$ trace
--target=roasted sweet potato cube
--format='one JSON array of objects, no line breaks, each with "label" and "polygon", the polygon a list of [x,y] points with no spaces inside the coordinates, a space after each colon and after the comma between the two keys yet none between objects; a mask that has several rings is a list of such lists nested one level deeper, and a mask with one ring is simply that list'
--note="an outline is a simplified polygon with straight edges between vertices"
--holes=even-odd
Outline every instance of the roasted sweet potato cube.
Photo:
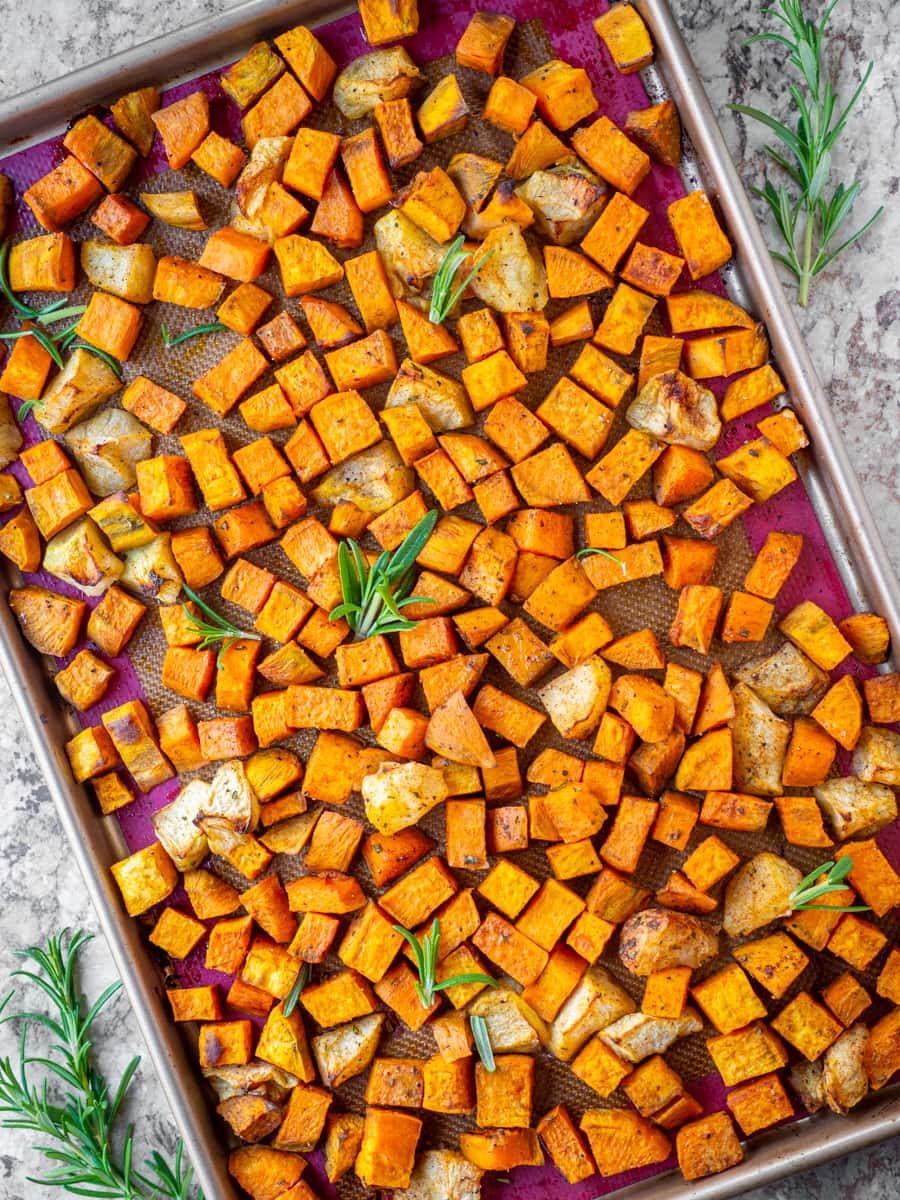
[{"label": "roasted sweet potato cube", "polygon": [[576,1183],[588,1178],[595,1173],[595,1165],[584,1139],[576,1128],[565,1106],[559,1103],[541,1118],[536,1128],[554,1164],[568,1183]]},{"label": "roasted sweet potato cube", "polygon": [[623,74],[630,74],[640,70],[651,62],[653,57],[653,48],[649,33],[640,15],[630,4],[620,3],[610,7],[608,11],[594,20],[593,25],[598,36],[605,45],[618,71]]},{"label": "roasted sweet potato cube", "polygon": [[498,915],[490,913],[473,936],[473,943],[493,962],[524,987],[534,982],[547,964],[548,953]]},{"label": "roasted sweet potato cube", "polygon": [[261,138],[279,137],[290,134],[311,111],[312,105],[303,88],[290,73],[283,73],[273,86],[268,89],[257,103],[247,111],[242,119],[242,126],[246,143],[251,152]]},{"label": "roasted sweet potato cube", "polygon": [[145,377],[137,376],[122,393],[121,402],[123,408],[160,433],[166,434],[171,433],[186,409],[186,402],[176,395]]},{"label": "roasted sweet potato cube", "polygon": [[892,907],[897,904],[900,896],[900,879],[874,839],[863,841],[855,841],[844,845],[835,854],[836,860],[846,856],[852,856],[853,865],[849,877],[850,882],[877,916],[882,917]]},{"label": "roasted sweet potato cube", "polygon": [[634,871],[658,812],[658,803],[643,797],[626,795],[622,797],[613,825],[600,850],[600,855],[608,865],[627,872]]},{"label": "roasted sweet potato cube", "polygon": [[[172,907],[166,907],[162,912],[149,936],[150,942],[160,948],[173,959],[185,959],[206,935],[206,930],[202,923]],[[185,1019],[206,1019],[194,1017]]]},{"label": "roasted sweet potato cube", "polygon": [[670,204],[667,211],[668,218],[691,277],[695,281],[717,270],[731,259],[732,253],[731,244],[721,228],[704,191],[696,191]]},{"label": "roasted sweet potato cube", "polygon": [[681,126],[677,108],[670,98],[657,104],[629,112],[623,130],[636,144],[653,158],[667,166],[678,167],[681,157]]},{"label": "roasted sweet potato cube", "polygon": [[457,44],[455,52],[457,64],[495,77],[502,68],[504,50],[515,25],[513,18],[499,13],[475,12]]},{"label": "roasted sweet potato cube", "polygon": [[336,937],[340,923],[337,917],[323,913],[307,912],[302,915],[296,933],[289,947],[290,953],[304,961],[315,963],[323,961],[330,949]]},{"label": "roasted sweet potato cube", "polygon": [[822,989],[822,997],[828,1007],[846,1028],[850,1027],[872,1003],[870,996],[851,972],[847,971]]},{"label": "roasted sweet potato cube", "polygon": [[810,1061],[818,1059],[839,1036],[842,1031],[840,1024],[827,1010],[810,996],[808,992],[800,991],[771,1022],[772,1029],[797,1049]]},{"label": "roasted sweet potato cube", "polygon": [[253,921],[251,916],[240,916],[235,918],[220,919],[210,930],[205,963],[207,969],[215,970],[234,975],[239,973],[251,941]]},{"label": "roasted sweet potato cube", "polygon": [[853,649],[854,656],[864,663],[875,665],[885,661],[890,643],[890,634],[886,623],[883,618],[873,613],[856,613],[838,623],[840,632],[850,643]]},{"label": "roasted sweet potato cube", "polygon": [[273,1143],[274,1147],[302,1151],[311,1151],[319,1141],[333,1097],[331,1092],[314,1086],[301,1084],[293,1089],[284,1112],[284,1116]]},{"label": "roasted sweet potato cube", "polygon": [[515,136],[521,136],[528,126],[537,102],[537,94],[510,78],[500,75],[494,82],[488,94],[482,114],[483,119]]},{"label": "roasted sweet potato cube", "polygon": [[366,1102],[370,1104],[391,1105],[395,1107],[422,1108],[424,1085],[420,1060],[409,1058],[376,1058],[372,1064],[366,1087]]},{"label": "roasted sweet potato cube", "polygon": [[650,158],[636,145],[606,116],[602,116],[591,125],[577,130],[572,139],[573,146],[584,161],[602,178],[619,191],[630,196],[650,171]]},{"label": "roasted sweet potato cube", "polygon": [[[787,841],[792,845],[829,847],[834,843],[825,831],[822,812],[813,796],[791,796],[775,797],[775,803]],[[831,757],[833,758],[836,748],[829,738],[831,748]]]},{"label": "roasted sweet potato cube", "polygon": [[412,111],[409,100],[405,97],[381,102],[374,107],[373,115],[379,130],[390,165],[395,169],[408,165],[422,153],[423,144],[417,136],[413,122]]},{"label": "roasted sweet potato cube", "polygon": [[[402,936],[394,929],[390,919],[377,904],[370,902],[354,919],[337,950],[338,956],[346,966],[358,972],[373,983],[380,982],[403,944]],[[359,827],[360,837],[363,830]]]},{"label": "roasted sweet potato cube", "polygon": [[136,916],[164,900],[175,888],[178,878],[177,870],[160,842],[154,842],[113,865],[110,869],[122,895],[126,910],[130,916]]},{"label": "roasted sweet potato cube", "polygon": [[863,716],[863,700],[853,676],[845,675],[834,684],[816,705],[811,714],[814,721],[832,738],[846,750],[852,750],[858,741],[862,730]]},{"label": "roasted sweet potato cube", "polygon": [[207,1068],[244,1065],[251,1060],[255,1033],[250,1020],[233,1020],[201,1025],[199,1033],[199,1059],[202,1067]]},{"label": "roasted sweet potato cube", "polygon": [[499,855],[528,847],[528,812],[521,804],[491,808],[487,814],[487,832],[488,846],[492,854]]},{"label": "roasted sweet potato cube", "polygon": [[794,1108],[777,1074],[770,1074],[747,1083],[737,1088],[728,1095],[726,1102],[744,1134],[748,1136],[794,1115]]},{"label": "roasted sweet potato cube", "polygon": [[192,153],[191,160],[202,170],[213,178],[223,187],[228,188],[234,183],[247,161],[247,157],[239,147],[216,132],[212,130]]},{"label": "roasted sweet potato cube", "polygon": [[886,945],[887,939],[878,927],[871,922],[864,920],[855,914],[849,913],[842,916],[828,942],[827,947],[830,952],[842,958],[858,970],[865,970]]},{"label": "roasted sweet potato cube", "polygon": [[415,1153],[422,1126],[420,1119],[404,1113],[370,1106],[366,1110],[361,1148],[355,1164],[356,1173],[368,1188],[408,1188],[415,1158]]},{"label": "roasted sweet potato cube", "polygon": [[853,649],[843,636],[833,620],[821,608],[811,601],[805,601],[793,608],[779,623],[779,630],[783,633],[818,666],[825,670],[833,670]]},{"label": "roasted sweet potato cube", "polygon": [[495,1055],[495,1070],[490,1073],[480,1061],[475,1066],[476,1122],[479,1127],[510,1128],[528,1128],[531,1122],[532,1096],[534,1080],[534,1059],[530,1055]]},{"label": "roasted sweet potato cube", "polygon": [[298,25],[275,38],[275,44],[306,90],[319,102],[323,99],[337,71],[337,67],[332,58],[311,31],[303,25]]},{"label": "roasted sweet potato cube", "polygon": [[786,933],[778,932],[735,948],[732,953],[738,963],[775,998],[781,998],[809,964],[809,958]]},{"label": "roasted sweet potato cube", "polygon": [[537,107],[543,118],[556,130],[566,130],[594,113],[599,106],[593,92],[590,80],[583,68],[576,68],[561,60],[555,59],[549,61],[522,78],[520,84],[534,93],[537,99]]},{"label": "roasted sweet potato cube", "polygon": [[714,538],[752,505],[752,498],[745,493],[729,479],[721,479],[697,500],[682,512],[682,516],[695,531],[703,537],[709,539]]},{"label": "roasted sweet potato cube", "polygon": [[174,171],[183,168],[209,132],[209,100],[203,91],[197,91],[151,114],[151,119],[162,139],[169,165]]},{"label": "roasted sweet potato cube", "polygon": [[243,336],[249,336],[254,330],[272,301],[271,295],[263,289],[250,282],[243,282],[230,294],[217,311],[217,319],[229,328]]},{"label": "roasted sweet potato cube", "polygon": [[633,1110],[617,1109],[587,1109],[579,1125],[586,1134],[601,1176],[608,1177],[626,1171],[664,1161],[671,1151],[671,1142],[665,1133],[651,1124]]},{"label": "roasted sweet potato cube", "polygon": [[85,649],[80,651],[70,663],[53,678],[58,690],[65,700],[78,710],[82,711],[99,703],[116,673],[114,669],[89,650]]},{"label": "roasted sweet potato cube", "polygon": [[889,724],[900,720],[900,674],[894,673],[877,676],[863,681],[863,690],[871,721],[881,724]]},{"label": "roasted sweet potato cube", "polygon": [[40,225],[49,231],[55,233],[85,210],[103,195],[103,187],[98,178],[74,156],[68,154],[62,162],[24,191],[22,198],[31,210]]},{"label": "roasted sweet potato cube", "polygon": [[77,469],[70,468],[54,475],[45,482],[25,490],[25,499],[32,516],[42,536],[49,540],[86,513],[93,505],[83,479]]},{"label": "roasted sweet potato cube", "polygon": [[723,1171],[744,1161],[744,1154],[731,1119],[725,1112],[716,1112],[684,1125],[676,1134],[676,1148],[679,1165],[685,1178],[691,1180],[703,1178]]},{"label": "roasted sweet potato cube", "polygon": [[91,613],[87,626],[88,637],[98,645],[101,650],[114,657],[121,653],[133,634],[146,610],[143,604],[113,585],[105,594],[101,601]]},{"label": "roasted sweet potato cube", "polygon": [[[668,296],[679,277],[685,260],[654,247],[637,242],[633,247],[626,263],[621,269],[621,277],[625,282],[656,296]],[[681,346],[677,349],[679,362]]]},{"label": "roasted sweet potato cube", "polygon": [[426,144],[431,144],[461,131],[468,122],[469,110],[455,74],[450,73],[445,75],[426,98],[417,111],[416,118]]},{"label": "roasted sweet potato cube", "polygon": [[755,1020],[766,1017],[766,1009],[755,993],[746,974],[738,964],[730,964],[691,989],[694,999],[718,1031],[723,1034],[731,1033]]}]

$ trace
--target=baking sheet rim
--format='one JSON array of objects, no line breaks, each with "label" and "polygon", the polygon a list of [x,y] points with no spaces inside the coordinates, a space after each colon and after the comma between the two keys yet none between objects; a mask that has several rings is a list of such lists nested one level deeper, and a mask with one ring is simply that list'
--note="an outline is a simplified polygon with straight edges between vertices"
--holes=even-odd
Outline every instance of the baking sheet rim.
[{"label": "baking sheet rim", "polygon": [[[768,331],[779,366],[798,411],[814,428],[815,470],[803,474],[844,582],[855,601],[864,598],[889,621],[895,647],[900,641],[900,590],[811,361],[695,67],[666,0],[633,0],[649,24],[659,53],[658,62],[736,245],[742,278]],[[161,980],[144,947],[139,925],[123,913],[107,868],[126,851],[114,818],[98,819],[86,790],[72,781],[62,746],[70,731],[50,689],[47,674],[24,643],[8,606],[0,606],[0,661],[87,888],[152,1061],[207,1200],[237,1200],[224,1150],[183,1037],[171,1022]],[[246,0],[231,10],[143,44],[0,103],[0,147],[13,151],[61,126],[81,108],[139,83],[196,74],[226,60],[241,46],[300,19],[319,24],[348,12],[348,5],[316,0]],[[900,1086],[872,1096],[848,1117],[820,1115],[753,1139],[748,1160],[724,1174],[688,1184],[675,1171],[616,1191],[630,1200],[722,1200],[885,1139],[900,1129]]]}]

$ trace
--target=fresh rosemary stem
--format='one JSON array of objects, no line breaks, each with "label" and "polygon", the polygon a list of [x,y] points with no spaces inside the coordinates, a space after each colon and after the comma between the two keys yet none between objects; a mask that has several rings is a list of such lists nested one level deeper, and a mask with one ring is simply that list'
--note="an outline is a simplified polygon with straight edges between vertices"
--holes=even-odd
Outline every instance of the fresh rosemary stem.
[{"label": "fresh rosemary stem", "polygon": [[763,187],[749,188],[769,206],[785,249],[771,254],[798,279],[798,304],[807,306],[813,279],[844,250],[860,239],[882,213],[882,206],[858,229],[832,248],[840,229],[849,215],[862,185],[858,179],[846,187],[839,182],[828,196],[827,189],[832,171],[834,147],[871,76],[873,64],[869,63],[851,97],[841,112],[824,60],[826,26],[838,0],[829,0],[818,25],[804,14],[804,0],[777,0],[777,5],[763,9],[763,14],[778,21],[781,28],[757,33],[744,44],[771,41],[787,54],[787,63],[799,74],[800,84],[790,83],[789,90],[795,112],[793,121],[786,123],[758,108],[742,104],[731,104],[732,110],[758,122],[774,133],[781,146],[766,146],[767,154],[787,180],[777,186],[767,177]]},{"label": "fresh rosemary stem", "polygon": [[[121,1139],[116,1134],[116,1120],[141,1058],[131,1058],[115,1090],[94,1066],[91,1026],[122,986],[118,981],[110,985],[86,1011],[77,983],[77,958],[90,936],[65,930],[42,946],[34,946],[19,953],[32,969],[23,969],[13,975],[38,987],[49,1001],[52,1011],[6,1011],[15,993],[11,991],[0,1004],[0,1024],[22,1022],[17,1067],[9,1057],[0,1059],[0,1128],[31,1133],[42,1139],[37,1148],[54,1166],[31,1182],[71,1194],[108,1200],[187,1200],[204,1198],[191,1185],[192,1168],[183,1166],[183,1146],[179,1141],[173,1165],[155,1150],[144,1163],[145,1173],[134,1167],[134,1130],[129,1125]],[[27,1051],[28,1028],[40,1025],[53,1035],[54,1042],[48,1057],[35,1057]],[[46,1074],[40,1083],[33,1081],[30,1071],[41,1066]],[[59,1100],[52,1098],[51,1087],[62,1093]]]}]

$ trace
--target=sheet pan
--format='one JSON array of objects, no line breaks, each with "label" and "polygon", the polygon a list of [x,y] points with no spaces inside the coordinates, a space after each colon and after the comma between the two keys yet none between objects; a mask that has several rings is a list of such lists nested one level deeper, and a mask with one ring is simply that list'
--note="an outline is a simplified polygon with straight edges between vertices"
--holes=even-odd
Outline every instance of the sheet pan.
[{"label": "sheet pan", "polygon": [[[886,615],[897,646],[900,635],[900,591],[835,427],[834,421],[708,101],[666,0],[635,0],[652,30],[658,53],[656,65],[644,74],[651,95],[672,94],[696,155],[686,166],[716,197],[737,248],[737,265],[727,283],[737,299],[745,298],[768,327],[774,353],[796,409],[814,435],[814,446],[799,468],[849,597],[856,607],[870,607]],[[86,789],[73,783],[62,748],[73,731],[48,683],[47,674],[25,645],[7,605],[0,606],[0,662],[10,680],[29,735],[123,979],[149,1051],[207,1197],[236,1197],[226,1170],[224,1148],[198,1078],[193,1053],[170,1020],[162,979],[146,954],[139,926],[125,917],[107,868],[127,850],[116,818],[99,818]],[[313,0],[249,1],[216,18],[200,22],[0,104],[0,150],[15,149],[59,131],[78,111],[146,82],[176,82],[233,59],[251,42],[301,20],[313,25],[339,16],[350,8]],[[848,1118],[815,1117],[753,1139],[746,1163],[724,1175],[687,1186],[679,1175],[659,1176],[616,1193],[625,1196],[726,1198],[900,1132],[900,1089],[895,1087],[870,1098]],[[499,1195],[499,1185],[489,1184],[485,1195]],[[527,1193],[514,1185],[508,1195]]]}]

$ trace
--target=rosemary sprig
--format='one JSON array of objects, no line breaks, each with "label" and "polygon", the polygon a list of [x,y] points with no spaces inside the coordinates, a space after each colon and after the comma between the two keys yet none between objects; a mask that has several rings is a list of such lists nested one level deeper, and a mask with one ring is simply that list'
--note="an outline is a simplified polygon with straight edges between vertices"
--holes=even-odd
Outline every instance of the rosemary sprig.
[{"label": "rosemary sprig", "polygon": [[486,1020],[478,1015],[472,1014],[469,1019],[475,1045],[482,1063],[489,1073],[493,1073],[497,1070]]},{"label": "rosemary sprig", "polygon": [[224,331],[228,328],[220,322],[213,322],[201,325],[174,336],[170,334],[164,322],[160,327],[164,345],[167,349],[203,334]]},{"label": "rosemary sprig", "polygon": [[405,631],[415,628],[416,622],[403,616],[402,609],[414,603],[433,603],[432,598],[409,595],[414,581],[416,559],[430,536],[438,519],[438,510],[430,510],[412,529],[392,554],[384,550],[370,567],[362,550],[354,539],[343,540],[338,547],[338,564],[343,602],[330,612],[329,619],[335,621],[344,617],[359,640],[380,634]]},{"label": "rosemary sprig", "polygon": [[773,252],[773,257],[798,276],[798,304],[807,306],[812,279],[829,265],[838,254],[858,240],[882,214],[882,206],[858,229],[832,249],[832,243],[851,210],[861,187],[859,180],[846,187],[840,182],[829,197],[826,192],[832,165],[832,150],[873,71],[871,61],[845,108],[837,114],[837,98],[825,70],[823,51],[826,26],[838,0],[830,0],[818,26],[804,15],[803,0],[778,0],[778,5],[762,11],[782,24],[783,31],[767,30],[748,39],[745,46],[764,41],[775,42],[787,51],[787,62],[799,72],[804,86],[788,85],[796,110],[796,124],[793,129],[770,114],[749,105],[732,104],[731,109],[760,123],[772,131],[784,149],[766,146],[767,153],[794,185],[792,190],[785,184],[776,186],[767,178],[764,187],[749,189],[768,204],[785,247],[785,253]]},{"label": "rosemary sprig", "polygon": [[484,265],[494,252],[490,251],[479,259],[463,282],[454,289],[453,284],[459,269],[469,256],[464,247],[464,235],[459,234],[451,243],[434,278],[429,314],[429,319],[432,323],[439,324],[446,320],[473,277]]},{"label": "rosemary sprig", "polygon": [[301,967],[294,983],[283,1004],[283,1014],[285,1018],[290,1016],[296,1007],[302,992],[311,979],[312,968],[310,962],[304,962]]},{"label": "rosemary sprig", "polygon": [[440,934],[439,920],[435,917],[430,933],[424,935],[421,942],[410,931],[399,925],[394,925],[393,929],[407,940],[412,948],[419,977],[415,985],[416,993],[424,1009],[430,1008],[434,1000],[434,993],[457,985],[473,983],[481,983],[491,986],[496,986],[496,981],[489,976],[479,973],[466,973],[453,976],[441,981],[436,980]]},{"label": "rosemary sprig", "polygon": [[846,880],[854,865],[852,858],[845,856],[838,861],[831,860],[811,871],[791,894],[788,903],[790,912],[806,909],[819,909],[826,908],[834,912],[856,912],[869,911],[869,905],[835,906],[816,904],[815,901],[825,895],[846,890]]},{"label": "rosemary sprig", "polygon": [[224,655],[231,646],[242,640],[261,640],[261,634],[241,630],[219,615],[209,606],[187,585],[183,584],[183,589],[191,601],[209,618],[205,621],[190,611],[186,602],[182,602],[182,608],[188,619],[191,630],[202,637],[196,649],[203,650],[218,646],[216,661],[218,670],[222,668]]},{"label": "rosemary sprig", "polygon": [[[33,946],[19,953],[34,969],[17,971],[14,976],[31,982],[49,998],[52,1012],[6,1011],[15,992],[8,994],[0,1005],[0,1023],[22,1022],[18,1065],[9,1058],[0,1059],[0,1128],[33,1133],[43,1140],[37,1147],[55,1166],[29,1183],[57,1188],[72,1195],[118,1200],[189,1200],[192,1195],[204,1199],[191,1185],[192,1169],[183,1163],[183,1146],[179,1140],[173,1165],[156,1150],[144,1163],[145,1173],[134,1167],[134,1130],[130,1125],[121,1140],[115,1128],[119,1112],[141,1058],[132,1058],[114,1090],[93,1064],[92,1024],[122,987],[119,981],[109,985],[85,1013],[76,975],[78,955],[91,936],[66,930],[48,940],[46,947]],[[27,1050],[28,1028],[39,1024],[53,1034],[55,1041],[48,1057],[32,1057]],[[30,1067],[42,1067],[46,1073],[40,1084],[29,1078]],[[51,1097],[51,1082],[62,1090],[60,1099]]]},{"label": "rosemary sprig", "polygon": [[101,358],[113,371],[117,378],[122,379],[122,370],[121,365],[117,359],[107,352],[83,341],[79,340],[73,340],[68,343],[66,348],[73,349],[82,349],[97,357]]}]

